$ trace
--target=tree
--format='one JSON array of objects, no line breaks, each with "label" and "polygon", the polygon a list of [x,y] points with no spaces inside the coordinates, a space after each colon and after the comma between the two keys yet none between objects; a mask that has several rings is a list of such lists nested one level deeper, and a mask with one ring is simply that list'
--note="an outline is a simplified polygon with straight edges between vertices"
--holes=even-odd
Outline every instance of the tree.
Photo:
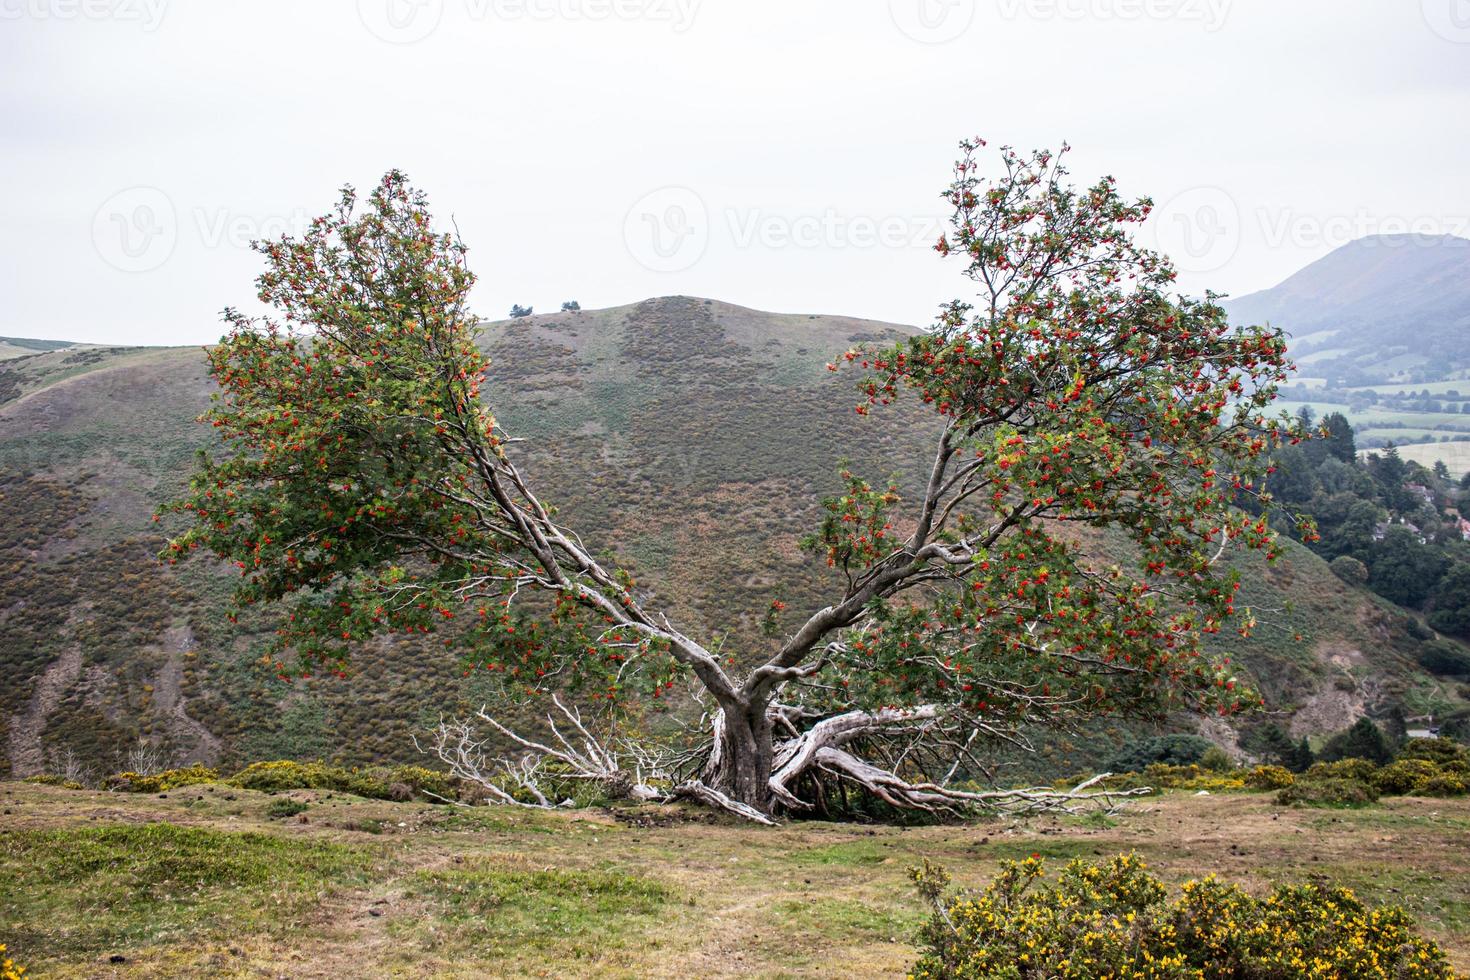
[{"label": "tree", "polygon": [[576,301],[566,301],[561,304],[561,312],[580,312],[581,310],[580,304]]},{"label": "tree", "polygon": [[1470,638],[1470,563],[1457,561],[1441,579],[1432,596],[1433,611],[1430,616],[1430,622],[1436,629],[1464,638]]},{"label": "tree", "polygon": [[1331,456],[1345,463],[1354,463],[1357,459],[1354,432],[1346,416],[1339,412],[1331,412],[1322,418],[1322,427],[1327,433],[1322,441]]},{"label": "tree", "polygon": [[1115,772],[1142,772],[1151,764],[1186,765],[1199,762],[1206,752],[1215,747],[1213,742],[1201,736],[1182,733],[1174,733],[1127,744],[1115,755],[1107,761],[1106,768]]},{"label": "tree", "polygon": [[1365,717],[1359,719],[1353,726],[1329,739],[1317,757],[1324,761],[1336,761],[1349,758],[1365,759],[1379,765],[1385,765],[1393,760],[1393,749],[1383,732],[1371,719]]},{"label": "tree", "polygon": [[[937,251],[961,258],[980,299],[946,305],[932,330],[891,346],[852,349],[841,359],[861,369],[862,415],[903,395],[925,403],[942,422],[916,499],[846,469],[808,546],[837,573],[831,602],[775,624],[782,637],[770,654],[723,651],[681,631],[628,575],[562,523],[517,467],[513,441],[480,395],[486,365],[466,301],[472,281],[459,240],[433,231],[427,201],[395,170],[360,204],[352,189],[303,236],[256,244],[266,261],[258,293],[277,313],[259,320],[228,310],[229,333],[207,355],[220,391],[206,418],[224,436],[223,452],[202,458],[188,494],[172,508],[192,521],[165,554],[212,551],[240,569],[239,602],[279,604],[285,613],[275,652],[282,675],[344,669],[369,637],[387,633],[438,634],[515,696],[566,693],[615,713],[669,694],[684,679],[712,708],[697,749],[672,766],[688,793],[753,817],[812,810],[838,782],[900,808],[951,809],[992,803],[997,797],[954,788],[954,774],[977,771],[969,751],[989,738],[1021,739],[1026,726],[1064,726],[1101,715],[1159,717],[1182,708],[1235,712],[1260,702],[1201,643],[1239,612],[1246,633],[1252,616],[1236,607],[1237,575],[1221,561],[1235,547],[1278,553],[1263,482],[1272,452],[1301,434],[1289,418],[1267,412],[1290,368],[1278,330],[1231,327],[1215,298],[1171,297],[1174,269],[1131,237],[1151,205],[1121,200],[1110,177],[1083,191],[1068,185],[1059,154],[1001,151],[1002,173],[982,181],[971,141],[945,194],[955,213]],[[1082,542],[1112,528],[1136,550],[1127,568],[1092,557]]]},{"label": "tree", "polygon": [[1241,747],[1258,757],[1262,762],[1282,766],[1296,772],[1304,772],[1315,760],[1308,741],[1304,738],[1294,742],[1288,733],[1276,722],[1268,722],[1262,725],[1246,730],[1240,740]]},{"label": "tree", "polygon": [[1433,674],[1446,677],[1463,677],[1470,676],[1470,653],[1457,643],[1437,638],[1426,643],[1420,648],[1417,660],[1423,668]]},{"label": "tree", "polygon": [[1369,584],[1373,591],[1397,604],[1418,609],[1434,591],[1445,570],[1446,560],[1439,550],[1423,542],[1417,533],[1405,526],[1397,525],[1387,529],[1382,539],[1374,544],[1368,564],[1370,572]]},{"label": "tree", "polygon": [[509,314],[510,318],[523,318],[533,315],[533,307],[524,307],[518,304],[513,304]]}]

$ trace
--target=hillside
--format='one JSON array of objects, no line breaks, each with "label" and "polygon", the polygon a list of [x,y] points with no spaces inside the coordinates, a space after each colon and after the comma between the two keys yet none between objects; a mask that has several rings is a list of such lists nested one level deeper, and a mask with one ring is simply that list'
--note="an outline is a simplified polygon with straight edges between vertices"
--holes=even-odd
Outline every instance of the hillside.
[{"label": "hillside", "polygon": [[1226,305],[1237,322],[1269,322],[1292,333],[1299,361],[1345,385],[1393,383],[1397,381],[1440,380],[1470,365],[1470,239],[1392,234],[1366,238],[1345,245],[1272,288],[1231,301]]},{"label": "hillside", "polygon": [[78,346],[67,341],[40,340],[8,337],[0,337],[0,360],[32,356],[38,353],[65,349]]},{"label": "hillside", "polygon": [[[329,757],[352,763],[415,757],[409,736],[416,726],[475,704],[479,692],[441,645],[398,641],[366,651],[350,679],[283,685],[254,662],[268,619],[227,623],[222,612],[230,581],[201,563],[170,571],[152,560],[162,540],[151,513],[176,490],[210,431],[191,422],[206,405],[212,387],[196,349],[82,348],[0,362],[0,660],[12,681],[0,694],[7,759],[14,774],[32,773],[68,749],[98,768],[112,767],[140,735],[161,741],[179,758],[232,762],[269,757]],[[682,627],[740,656],[765,646],[759,624],[774,597],[787,602],[792,617],[819,604],[828,570],[801,553],[798,539],[816,524],[818,498],[833,489],[839,457],[877,477],[926,457],[930,418],[907,407],[858,418],[851,376],[826,372],[824,362],[855,342],[897,336],[905,328],[848,318],[768,314],[705,300],[671,297],[610,310],[538,316],[490,325],[483,338],[494,360],[488,396],[509,430],[520,437],[532,477],[592,544],[616,552],[656,593]],[[1411,714],[1457,708],[1460,695],[1413,666],[1418,641],[1403,613],[1341,583],[1316,556],[1294,547],[1277,567],[1249,567],[1247,597],[1267,623],[1251,638],[1220,641],[1259,679],[1274,712],[1289,712],[1293,734],[1318,734],[1347,726],[1361,711],[1399,703]],[[1083,740],[1048,739],[1041,765],[1054,770],[1085,765],[1111,750],[1120,732],[1104,727]]]},{"label": "hillside", "polygon": [[[1234,323],[1270,323],[1290,332],[1302,379],[1288,394],[1290,409],[1309,404],[1316,415],[1340,411],[1354,424],[1361,447],[1376,448],[1391,443],[1424,445],[1413,457],[1429,463],[1442,459],[1457,476],[1465,472],[1465,457],[1470,448],[1470,239],[1396,234],[1361,239],[1340,248],[1274,287],[1226,302]],[[1430,443],[1451,443],[1431,450]]]}]

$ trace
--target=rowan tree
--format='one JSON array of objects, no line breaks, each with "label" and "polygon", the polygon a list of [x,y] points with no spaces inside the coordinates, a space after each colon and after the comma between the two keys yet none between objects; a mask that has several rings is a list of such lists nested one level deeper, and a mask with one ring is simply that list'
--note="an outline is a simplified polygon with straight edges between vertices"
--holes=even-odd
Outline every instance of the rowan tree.
[{"label": "rowan tree", "polygon": [[[1081,190],[1068,182],[1062,154],[1001,152],[998,172],[982,178],[971,140],[945,193],[954,215],[936,251],[959,263],[979,295],[944,306],[934,327],[892,345],[850,349],[828,367],[859,371],[860,414],[914,398],[942,423],[916,496],[846,469],[807,545],[835,571],[835,594],[820,609],[790,610],[774,599],[766,618],[780,645],[771,656],[723,650],[681,631],[615,563],[598,557],[535,493],[517,466],[514,439],[496,420],[468,295],[473,280],[458,238],[434,231],[426,199],[394,171],[362,202],[351,188],[304,236],[256,244],[266,262],[258,294],[276,313],[260,319],[227,310],[230,332],[207,355],[220,392],[206,418],[224,437],[176,506],[192,523],[168,548],[174,559],[201,547],[236,564],[241,602],[281,607],[280,671],[342,670],[370,637],[391,633],[434,634],[462,648],[470,666],[504,679],[507,694],[545,693],[613,706],[664,696],[686,679],[713,707],[684,789],[752,817],[810,810],[837,783],[901,808],[960,808],[1007,798],[955,788],[954,776],[975,773],[972,752],[988,741],[1107,714],[1156,717],[1185,708],[1234,713],[1258,701],[1204,643],[1215,632],[1252,626],[1226,556],[1242,548],[1277,554],[1266,483],[1272,451],[1301,436],[1295,421],[1268,410],[1291,366],[1279,331],[1230,325],[1215,297],[1176,296],[1170,261],[1134,241],[1150,202],[1122,200],[1111,177]],[[1103,533],[1128,542],[1130,561],[1107,561],[1097,546]],[[459,760],[476,758],[466,735]]]}]

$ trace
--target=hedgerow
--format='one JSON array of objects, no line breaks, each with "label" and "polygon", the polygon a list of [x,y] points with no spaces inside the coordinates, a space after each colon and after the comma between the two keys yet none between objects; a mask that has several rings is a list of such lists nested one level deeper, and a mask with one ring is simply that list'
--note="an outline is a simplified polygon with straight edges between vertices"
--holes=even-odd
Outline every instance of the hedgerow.
[{"label": "hedgerow", "polygon": [[1212,877],[1186,883],[1175,900],[1167,901],[1168,891],[1137,856],[1126,853],[1101,864],[1072,860],[1053,883],[1045,881],[1044,862],[1038,858],[1006,863],[983,892],[950,894],[945,870],[928,863],[910,873],[933,912],[921,935],[922,957],[909,975],[912,980],[1093,980],[1103,977],[1161,980],[1227,980],[1231,978],[1305,978],[1309,980],[1453,980],[1456,976],[1438,945],[1416,934],[1412,919],[1398,907],[1369,908],[1347,889],[1283,885],[1261,900]]}]

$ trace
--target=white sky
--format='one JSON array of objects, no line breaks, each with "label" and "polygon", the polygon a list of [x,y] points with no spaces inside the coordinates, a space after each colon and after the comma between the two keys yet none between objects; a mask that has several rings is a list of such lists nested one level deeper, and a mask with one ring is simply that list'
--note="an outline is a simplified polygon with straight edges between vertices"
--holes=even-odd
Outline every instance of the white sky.
[{"label": "white sky", "polygon": [[1383,230],[1470,234],[1470,0],[0,0],[0,335],[121,343],[203,343],[217,338],[224,305],[250,306],[258,261],[244,243],[325,210],[344,181],[366,187],[395,165],[428,191],[438,214],[457,218],[479,277],[476,311],[498,318],[516,301],[546,311],[571,298],[591,309],[669,293],[710,296],[758,308],[927,323],[938,302],[966,292],[959,265],[929,252],[957,140],[971,134],[1024,148],[1072,142],[1074,176],[1116,175],[1125,194],[1151,194],[1161,207],[1160,239],[1188,273],[1184,286],[1240,294],[1271,285],[1347,240]]}]

